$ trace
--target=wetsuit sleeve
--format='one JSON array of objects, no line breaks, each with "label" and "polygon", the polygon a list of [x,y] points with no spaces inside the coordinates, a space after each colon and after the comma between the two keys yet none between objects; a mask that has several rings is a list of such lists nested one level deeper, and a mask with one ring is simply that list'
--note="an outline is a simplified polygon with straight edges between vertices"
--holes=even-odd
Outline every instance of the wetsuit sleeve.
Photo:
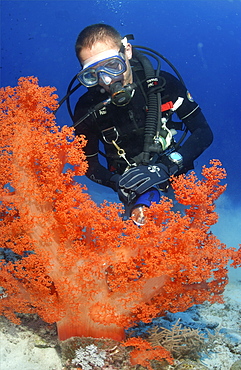
[{"label": "wetsuit sleeve", "polygon": [[187,139],[186,139],[178,150],[178,151],[183,157],[183,165],[182,172],[186,172],[194,168],[194,160],[200,156],[211,144],[213,140],[213,134],[211,129],[197,102],[196,103],[187,89],[177,78],[170,74],[166,72],[165,77],[167,81],[167,87],[166,92],[174,103],[178,98],[182,98],[182,103],[176,111],[177,115],[186,127],[189,132]]},{"label": "wetsuit sleeve", "polygon": [[189,170],[194,168],[194,163],[193,165],[194,160],[200,156],[211,144],[213,140],[213,135],[212,131],[199,107],[198,109],[189,116],[182,121],[188,129],[190,133],[190,135],[178,151],[178,152],[182,154],[183,158],[183,172],[187,172]]},{"label": "wetsuit sleeve", "polygon": [[[96,123],[92,115],[76,126],[75,131],[75,135],[84,135],[87,140],[87,146],[83,149],[87,159],[88,165],[88,169],[86,173],[86,176],[93,181],[108,187],[115,189],[115,184],[109,179],[114,175],[109,170],[100,163],[99,158],[99,139],[98,134],[96,128]],[[86,107],[90,106],[88,101],[86,101],[84,97],[81,97],[76,105],[74,115],[74,122],[76,122],[85,115],[87,111]],[[85,109],[81,108],[85,106]]]}]

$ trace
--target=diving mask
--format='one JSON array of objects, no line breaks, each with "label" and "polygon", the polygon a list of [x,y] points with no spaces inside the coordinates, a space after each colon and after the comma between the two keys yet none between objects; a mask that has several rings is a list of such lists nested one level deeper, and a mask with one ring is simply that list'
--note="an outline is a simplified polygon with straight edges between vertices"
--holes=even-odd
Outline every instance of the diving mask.
[{"label": "diving mask", "polygon": [[86,87],[92,87],[98,84],[100,77],[105,85],[109,85],[114,80],[125,72],[127,68],[123,54],[119,53],[115,50],[109,50],[98,54],[95,56],[87,59],[83,65],[83,69],[78,73],[77,77],[80,83]]}]

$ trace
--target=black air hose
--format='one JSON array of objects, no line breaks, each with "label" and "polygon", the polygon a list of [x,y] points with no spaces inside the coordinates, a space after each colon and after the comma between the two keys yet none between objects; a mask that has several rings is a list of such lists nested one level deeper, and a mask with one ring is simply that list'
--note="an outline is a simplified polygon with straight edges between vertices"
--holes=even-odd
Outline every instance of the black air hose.
[{"label": "black air hose", "polygon": [[[150,92],[148,95],[147,101],[148,105],[148,109],[146,119],[144,139],[143,158],[143,164],[148,166],[150,158],[150,147],[153,143],[153,139],[155,136],[158,122],[159,114],[159,107],[158,94]],[[156,76],[154,69],[149,59],[140,52],[133,48],[133,55],[141,64],[144,70],[146,80],[157,77]]]}]

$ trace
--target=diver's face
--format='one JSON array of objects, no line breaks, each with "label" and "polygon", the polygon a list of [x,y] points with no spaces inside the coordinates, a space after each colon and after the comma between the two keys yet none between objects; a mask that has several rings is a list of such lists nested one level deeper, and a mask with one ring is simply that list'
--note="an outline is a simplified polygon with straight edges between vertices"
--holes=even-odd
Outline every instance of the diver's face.
[{"label": "diver's face", "polygon": [[[94,43],[91,48],[83,48],[80,53],[79,56],[80,61],[82,65],[83,65],[86,60],[92,57],[97,57],[98,59],[98,54],[102,53],[109,50],[116,50],[116,54],[118,54],[119,50],[117,46],[114,43],[110,42],[101,42],[97,41],[99,42]],[[132,45],[128,44],[124,53],[127,69],[121,76],[120,80],[123,86],[133,82],[132,73],[129,61],[130,58],[131,60],[132,54],[131,46]],[[105,84],[100,80],[99,83],[106,91],[109,91],[109,86]]]}]

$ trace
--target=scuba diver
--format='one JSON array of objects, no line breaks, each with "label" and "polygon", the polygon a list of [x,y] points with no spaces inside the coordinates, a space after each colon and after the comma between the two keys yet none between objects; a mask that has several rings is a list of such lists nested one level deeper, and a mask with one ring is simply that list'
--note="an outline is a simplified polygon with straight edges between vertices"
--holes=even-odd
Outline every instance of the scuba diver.
[{"label": "scuba diver", "polygon": [[[159,202],[161,193],[168,194],[171,187],[170,177],[185,173],[194,168],[194,162],[212,142],[213,134],[199,106],[193,99],[177,70],[168,62],[174,70],[178,77],[160,69],[160,57],[166,61],[164,57],[151,49],[139,46],[132,46],[129,41],[134,35],[129,35],[123,38],[116,29],[109,25],[103,24],[93,24],[82,30],[77,39],[75,47],[76,55],[82,67],[80,72],[76,76],[79,82],[89,90],[79,98],[72,116],[76,135],[84,135],[88,141],[84,149],[89,166],[86,174],[88,178],[98,183],[111,188],[118,193],[119,198],[125,207],[124,219],[132,218],[137,225],[143,225],[145,222],[143,210],[153,202]],[[102,165],[99,159],[100,149],[100,141],[103,145],[107,166]],[[149,55],[156,60],[157,68],[153,68]],[[175,122],[171,119],[175,112],[180,122]],[[179,140],[174,139],[178,131],[182,131]]]}]

